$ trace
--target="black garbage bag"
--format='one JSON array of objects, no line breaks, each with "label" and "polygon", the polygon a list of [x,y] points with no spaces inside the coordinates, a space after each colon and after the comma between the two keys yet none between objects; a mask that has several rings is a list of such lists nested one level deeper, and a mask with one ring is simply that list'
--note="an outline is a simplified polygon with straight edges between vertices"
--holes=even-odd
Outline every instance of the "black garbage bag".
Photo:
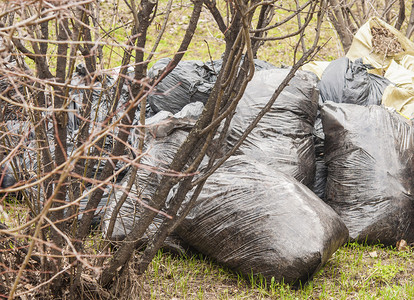
[{"label": "black garbage bag", "polygon": [[[141,163],[142,167],[138,171],[136,177],[136,182],[133,186],[126,200],[123,204],[116,218],[112,234],[113,235],[106,237],[112,240],[123,240],[139,220],[144,210],[149,208],[148,203],[155,192],[158,186],[162,176],[161,171],[168,167],[178,149],[185,140],[189,132],[182,130],[175,130],[169,135],[165,137],[153,139],[146,145],[146,153],[142,158]],[[131,168],[120,184],[123,188],[118,188],[109,193],[109,200],[104,213],[102,225],[102,230],[105,236],[107,235],[111,217],[116,205],[122,196],[124,189],[127,185],[131,175]],[[172,234],[164,241],[163,248],[179,253],[184,253],[187,246],[176,234]],[[153,235],[158,229],[165,217],[161,212],[155,218],[140,241],[141,245],[145,245],[148,241],[149,237]],[[168,198],[170,200],[173,194],[171,192]]]},{"label": "black garbage bag", "polygon": [[322,267],[330,257],[348,238],[348,230],[337,214],[305,186],[294,179],[246,156],[232,156],[208,179],[194,207],[183,221],[177,228],[177,233],[191,246],[221,263],[247,276],[261,274],[269,283],[273,276],[277,282],[282,280],[286,283],[303,283]]},{"label": "black garbage bag", "polygon": [[[2,188],[6,188],[19,183],[20,185],[27,184],[34,180],[37,176],[38,160],[38,154],[36,151],[38,145],[32,123],[31,121],[19,119],[10,119],[1,124],[0,125],[0,136],[8,136],[5,142],[0,144],[0,153],[1,159],[4,163],[0,166],[2,183],[1,184]],[[35,188],[31,187],[32,188],[25,188],[25,193],[28,197]],[[53,135],[53,133],[50,129],[47,134]]]},{"label": "black garbage bag", "polygon": [[386,245],[394,245],[398,240],[403,239],[409,242],[414,242],[414,198],[413,194],[414,182],[414,133],[413,129],[402,116],[383,107],[374,105],[366,107],[349,104],[337,104],[329,102],[322,107],[322,116],[325,138],[326,161],[328,168],[328,175],[326,193],[326,201],[341,217],[349,229],[351,239],[374,244],[380,242]]},{"label": "black garbage bag", "polygon": [[[187,137],[188,133],[183,130],[176,130],[166,137],[151,140],[146,146],[146,152],[140,163],[143,167],[138,170],[136,177],[136,184],[133,186],[127,199],[121,208],[117,218],[111,238],[115,240],[121,240],[130,232],[132,228],[139,219],[143,210],[147,209],[148,200],[151,199],[157,188],[162,176],[161,171],[169,166],[168,165],[172,160],[177,150]],[[107,210],[106,210],[103,223],[103,231],[106,235],[113,209],[123,193],[123,189],[126,187],[131,175],[131,169],[120,183],[122,188],[116,189],[110,196]],[[162,222],[163,218],[160,214],[157,220],[150,229],[155,230],[157,225]]]},{"label": "black garbage bag", "polygon": [[[205,104],[209,96],[217,78],[214,71],[201,61],[181,61],[174,69],[171,73],[166,76],[162,81],[157,84],[155,91],[148,96],[148,102],[155,113],[164,110],[173,113],[177,113],[186,105],[192,102],[201,102]],[[156,62],[153,67],[149,70],[148,75],[154,77],[167,66],[171,59],[165,58]]]},{"label": "black garbage bag", "polygon": [[[386,78],[373,74],[367,73],[372,67],[362,63],[362,59],[358,59],[354,62],[344,57],[330,63],[323,73],[321,80],[318,84],[320,92],[320,100],[321,104],[327,101],[332,101],[338,103],[349,103],[361,105],[381,105],[382,97],[385,88],[392,83]],[[321,199],[324,199],[327,174],[327,169],[323,152],[324,137],[320,117],[318,116],[316,121],[315,132],[316,169],[315,176],[315,180],[313,190]]]},{"label": "black garbage bag", "polygon": [[[118,105],[118,109],[112,112],[114,101],[114,97],[116,90],[116,85],[120,69],[118,68],[110,73],[104,73],[90,86],[88,79],[86,67],[82,64],[79,64],[71,79],[70,102],[68,106],[68,110],[67,143],[71,145],[72,150],[74,146],[78,144],[80,122],[84,118],[92,120],[89,127],[90,132],[98,132],[108,126],[108,118],[111,117],[118,119],[124,111],[123,107],[127,105],[130,98],[130,94],[129,87],[131,83],[130,79],[133,75],[133,70],[129,70],[122,88]],[[105,138],[105,143],[103,146],[103,151],[99,149],[100,156],[107,158],[109,153],[111,153],[114,146],[114,138],[118,133],[119,127],[115,126],[108,134]],[[99,175],[106,164],[98,156],[97,159],[89,158],[89,165],[93,164],[93,174],[87,174],[90,176]],[[91,97],[88,99],[90,107],[90,112],[88,116],[82,116],[85,112],[85,92],[92,89]],[[133,121],[133,125],[138,125],[140,104],[138,105],[137,112]],[[146,110],[146,117],[151,117],[153,114],[148,104]],[[115,167],[116,172],[125,165],[123,162],[119,161]],[[126,172],[121,172],[117,178],[118,183],[123,177]],[[131,156],[130,150],[125,149],[124,156]],[[128,143],[133,142],[130,135]],[[72,152],[68,150],[68,155]],[[92,146],[92,154],[94,149]]]},{"label": "black garbage bag", "polygon": [[[160,82],[156,86],[155,91],[148,96],[148,102],[155,113],[165,110],[175,114],[181,110],[186,105],[193,102],[201,102],[205,104],[217,79],[217,76],[222,67],[222,60],[218,60],[205,63],[201,61],[181,61],[170,74],[169,74]],[[165,58],[156,62],[153,67],[149,70],[148,75],[152,77],[158,76],[161,71],[166,67],[171,60],[170,58]],[[255,68],[258,70],[274,68],[270,63],[255,59]]]},{"label": "black garbage bag", "polygon": [[359,59],[353,62],[346,57],[343,57],[331,62],[322,74],[322,77],[318,85],[321,97],[323,102],[330,101],[338,103],[349,103],[363,105],[377,105],[381,104],[382,94],[386,87],[392,83],[389,80],[381,76],[368,73],[370,66],[362,63],[362,59]]},{"label": "black garbage bag", "polygon": [[[318,106],[317,78],[313,73],[299,71],[274,103],[270,111],[264,116],[239,149],[238,153],[242,153],[256,159],[292,176],[309,187],[313,184],[315,169],[315,152],[312,134]],[[237,107],[231,123],[231,128],[228,138],[228,146],[234,146],[251,122],[270,99],[274,92],[288,74],[289,69],[274,69],[257,72],[247,87],[245,92]]]},{"label": "black garbage bag", "polygon": [[[173,115],[170,113],[162,111],[147,120],[147,128],[148,132],[145,144],[144,154],[141,159],[135,182],[126,201],[123,205],[117,217],[111,239],[118,240],[122,239],[130,232],[132,228],[139,219],[143,210],[147,209],[148,200],[151,199],[157,188],[164,172],[168,172],[167,168],[172,161],[177,151],[187,137],[189,129],[193,127],[203,109],[203,104],[199,102],[187,104],[179,113]],[[109,196],[108,208],[106,210],[103,222],[103,231],[106,236],[112,212],[123,193],[124,188],[116,188]],[[163,215],[159,214],[147,232],[147,236],[155,231],[164,219]],[[130,169],[120,184],[122,187],[126,187],[131,175]]]}]

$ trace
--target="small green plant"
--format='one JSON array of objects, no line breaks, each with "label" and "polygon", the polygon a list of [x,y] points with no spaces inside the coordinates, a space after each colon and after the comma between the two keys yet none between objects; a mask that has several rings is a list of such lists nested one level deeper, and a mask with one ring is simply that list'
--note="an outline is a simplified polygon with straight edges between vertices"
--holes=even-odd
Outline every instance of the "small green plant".
[{"label": "small green plant", "polygon": [[389,264],[384,264],[380,261],[379,261],[373,266],[374,272],[373,270],[372,277],[373,279],[378,281],[381,283],[391,284],[392,280],[395,278],[398,273],[404,271],[404,267],[400,266],[397,265],[393,263]]}]

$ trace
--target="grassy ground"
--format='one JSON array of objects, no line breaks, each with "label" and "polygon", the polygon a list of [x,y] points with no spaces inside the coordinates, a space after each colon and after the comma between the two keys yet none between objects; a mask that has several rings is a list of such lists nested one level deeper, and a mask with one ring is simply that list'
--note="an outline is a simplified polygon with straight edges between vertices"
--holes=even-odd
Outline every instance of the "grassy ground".
[{"label": "grassy ground", "polygon": [[200,255],[196,255],[189,257],[177,257],[167,253],[159,252],[146,274],[139,281],[136,291],[139,295],[136,299],[414,299],[414,252],[409,248],[399,251],[394,248],[386,248],[379,246],[365,246],[352,243],[341,248],[335,253],[322,270],[315,275],[314,279],[300,288],[295,289],[286,284],[266,283],[260,277],[252,278],[244,278]]},{"label": "grassy ground", "polygon": [[[126,293],[121,299],[273,299],[414,299],[414,247],[408,247],[398,250],[394,247],[372,246],[350,243],[338,249],[323,268],[309,282],[297,288],[282,283],[266,282],[260,277],[243,277],[223,266],[217,264],[209,258],[200,254],[189,253],[185,257],[159,251],[146,273],[142,276],[135,275],[135,271],[139,256],[139,252],[129,265],[129,287],[125,289]],[[19,203],[9,203],[6,208],[7,214],[3,212],[0,216],[0,221],[14,227],[24,222],[23,217],[26,213]],[[98,244],[99,235],[91,235],[98,239],[92,239],[85,251],[97,254],[93,251]]]}]

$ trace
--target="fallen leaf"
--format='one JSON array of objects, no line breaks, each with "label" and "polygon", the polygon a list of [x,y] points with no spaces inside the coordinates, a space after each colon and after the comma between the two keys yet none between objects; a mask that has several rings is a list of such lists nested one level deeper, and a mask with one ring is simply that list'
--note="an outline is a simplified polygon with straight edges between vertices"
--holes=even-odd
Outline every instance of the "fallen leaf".
[{"label": "fallen leaf", "polygon": [[368,253],[371,258],[377,258],[378,256],[377,252],[375,251],[371,252]]},{"label": "fallen leaf", "polygon": [[408,249],[408,245],[406,241],[402,239],[403,240],[399,240],[396,244],[396,247],[398,251],[406,251]]}]

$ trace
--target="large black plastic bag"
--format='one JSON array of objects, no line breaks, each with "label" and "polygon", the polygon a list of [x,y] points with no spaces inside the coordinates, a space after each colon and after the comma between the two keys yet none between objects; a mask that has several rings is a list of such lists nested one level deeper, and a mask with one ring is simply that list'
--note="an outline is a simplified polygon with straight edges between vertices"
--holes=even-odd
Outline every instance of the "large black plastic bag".
[{"label": "large black plastic bag", "polygon": [[[188,133],[183,130],[177,130],[166,137],[152,140],[147,146],[147,150],[141,161],[142,168],[140,168],[136,176],[136,183],[131,190],[130,194],[121,209],[116,221],[113,233],[111,239],[122,239],[127,235],[138,220],[144,209],[148,209],[142,204],[147,204],[149,198],[151,199],[158,186],[162,176],[159,171],[163,168],[166,168],[173,158],[177,150],[186,138]],[[105,214],[103,226],[103,231],[106,232],[113,209],[123,193],[123,189],[117,189],[110,197],[108,208]],[[130,177],[130,171],[124,178],[120,185],[125,188]],[[162,219],[160,215],[160,223]]]},{"label": "large black plastic bag", "polygon": [[[146,155],[143,156],[141,162],[142,166],[138,171],[136,178],[136,182],[133,186],[128,197],[122,206],[116,219],[112,235],[107,237],[112,240],[122,240],[128,234],[138,221],[144,210],[148,209],[148,201],[154,194],[158,186],[162,176],[159,172],[164,168],[168,167],[178,149],[185,140],[189,132],[179,129],[174,131],[168,136],[151,140],[147,145]],[[108,229],[112,213],[117,203],[120,199],[131,175],[130,170],[120,184],[124,189],[114,189],[109,195],[108,205],[104,214],[102,225],[102,230],[105,236],[108,234]],[[185,252],[186,247],[180,238],[173,234],[164,241],[163,247],[172,251],[181,253]],[[149,237],[155,233],[165,218],[162,214],[158,214],[147,230],[141,241],[141,245],[146,244]],[[172,193],[169,194],[168,199],[172,198]]]},{"label": "large black plastic bag", "polygon": [[403,117],[380,106],[370,106],[366,107],[349,104],[326,103],[321,110],[324,130],[326,138],[325,142],[326,160],[328,167],[328,176],[326,194],[326,200],[340,215],[349,229],[351,239],[357,239],[362,242],[375,243],[379,241],[383,244],[390,245],[394,244],[401,238],[414,243],[414,198],[413,194],[414,182],[414,132],[412,127],[408,125]]},{"label": "large black plastic bag", "polygon": [[[155,91],[148,96],[148,102],[155,113],[163,110],[175,113],[179,112],[184,106],[192,102],[201,102],[205,104],[213,87],[216,80],[216,73],[201,61],[181,61],[168,76],[156,85]],[[165,58],[156,62],[148,73],[150,77],[154,77],[167,66],[171,59]]]},{"label": "large black plastic bag", "polygon": [[320,94],[323,102],[330,101],[338,103],[349,103],[363,105],[379,105],[381,102],[383,92],[387,86],[391,84],[389,80],[383,77],[373,74],[368,73],[369,66],[362,63],[362,59],[359,59],[354,62],[345,57],[336,60],[330,63],[323,73],[318,86],[320,90]]},{"label": "large black plastic bag", "polygon": [[[270,111],[264,116],[239,149],[239,153],[245,154],[269,165],[287,174],[292,175],[298,180],[308,186],[312,186],[315,172],[315,154],[312,133],[318,106],[317,78],[313,73],[299,71],[274,103]],[[237,108],[231,124],[231,129],[228,139],[229,146],[233,146],[240,138],[243,133],[262,108],[267,104],[274,92],[288,74],[289,69],[274,69],[257,72],[248,86]]]},{"label": "large black plastic bag", "polygon": [[[162,176],[161,172],[168,167],[177,151],[188,135],[188,130],[182,130],[191,128],[202,112],[203,104],[199,102],[189,104],[183,108],[180,112],[174,115],[170,113],[162,111],[147,120],[148,132],[144,150],[145,152],[140,162],[141,166],[138,171],[136,176],[136,180],[129,196],[123,205],[117,218],[111,239],[122,239],[127,235],[138,220],[148,201],[153,195],[157,189]],[[103,230],[106,234],[113,209],[123,193],[123,189],[116,189],[110,196],[107,210],[105,214],[103,225]],[[154,232],[163,219],[163,215],[158,215],[154,223],[151,225],[150,232]],[[131,171],[129,171],[122,181],[121,186],[126,187],[128,181],[131,175]]]},{"label": "large black plastic bag", "polygon": [[275,280],[290,283],[305,282],[326,263],[329,258],[348,238],[348,230],[337,214],[311,191],[292,177],[279,172],[244,155],[232,157],[208,179],[194,207],[177,229],[177,233],[189,244],[196,249],[235,270],[240,271],[243,275],[262,274],[269,283],[273,276]]},{"label": "large black plastic bag", "polygon": [[[20,119],[10,119],[0,126],[0,135],[4,136],[8,136],[6,145],[0,145],[0,150],[2,154],[8,156],[12,150],[14,154],[0,167],[2,179],[2,187],[4,188],[9,187],[19,182],[27,184],[36,179],[37,175],[38,161],[38,152],[37,154],[38,144],[33,127],[32,122]],[[53,137],[53,125],[50,121],[47,133],[49,140]],[[35,194],[36,187],[25,188],[25,192],[30,198],[30,194]],[[51,163],[53,163],[54,145],[50,144],[52,159]],[[70,143],[68,143],[69,150],[72,150]]]},{"label": "large black plastic bag", "polygon": [[[201,102],[205,104],[217,79],[217,76],[222,67],[222,59],[205,63],[201,61],[181,61],[162,81],[158,83],[154,91],[148,97],[148,102],[155,113],[164,110],[173,113],[177,113],[186,105],[193,102]],[[170,58],[165,58],[156,62],[152,68],[148,72],[149,77],[154,77],[160,75],[159,73],[166,67],[171,60]],[[267,62],[255,59],[255,68],[258,70],[274,68],[274,66]]]},{"label": "large black plastic bag", "polygon": [[[93,84],[92,89],[90,108],[90,115],[86,118],[94,121],[90,126],[90,132],[97,132],[103,129],[107,126],[107,121],[111,116],[115,119],[119,118],[124,111],[124,108],[127,104],[130,98],[130,93],[129,88],[130,82],[129,78],[133,76],[129,69],[126,79],[122,88],[117,110],[113,114],[112,112],[117,81],[120,69],[118,68],[111,73],[105,73]],[[68,124],[67,141],[72,149],[68,149],[69,156],[79,136],[79,127],[81,122],[79,116],[83,114],[85,110],[84,96],[87,89],[91,88],[88,82],[87,71],[83,64],[79,64],[71,79],[70,102],[68,106]],[[111,153],[114,145],[114,138],[118,133],[119,128],[116,125],[108,134],[105,139],[104,150],[102,157],[107,157],[107,153]],[[105,162],[98,163],[98,160],[91,159],[94,165],[98,165],[98,168],[94,168],[92,176],[96,173],[99,175],[104,168]],[[140,104],[138,106],[133,125],[138,125]],[[114,169],[117,171],[125,164],[119,161]],[[146,111],[146,116],[149,117],[153,114],[148,105]],[[126,173],[121,171],[116,180],[119,182]],[[124,155],[130,155],[130,151],[125,148]]]},{"label": "large black plastic bag", "polygon": [[[386,78],[376,75],[368,73],[370,66],[363,64],[361,59],[358,59],[354,62],[344,57],[330,63],[323,73],[321,80],[318,84],[320,91],[320,99],[321,104],[327,101],[332,101],[338,103],[350,103],[362,105],[377,105],[381,104],[382,96],[385,88],[392,83]],[[327,174],[327,169],[325,165],[324,150],[323,152],[324,137],[320,117],[318,116],[316,121],[315,130],[315,142],[316,164],[315,180],[313,190],[321,199],[324,199]]]}]

